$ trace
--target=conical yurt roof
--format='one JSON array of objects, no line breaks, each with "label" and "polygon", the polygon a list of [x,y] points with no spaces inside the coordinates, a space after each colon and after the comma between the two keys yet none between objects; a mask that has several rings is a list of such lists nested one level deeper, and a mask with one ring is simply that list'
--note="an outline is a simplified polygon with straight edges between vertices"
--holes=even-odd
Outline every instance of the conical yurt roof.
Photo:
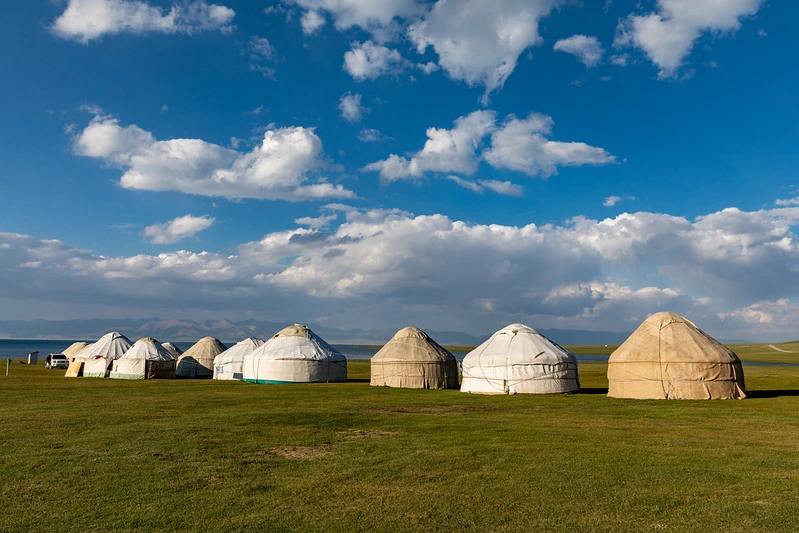
[{"label": "conical yurt roof", "polygon": [[218,355],[214,359],[214,364],[216,365],[228,363],[235,361],[243,361],[244,357],[252,352],[256,349],[264,344],[264,340],[252,337],[244,339]]},{"label": "conical yurt roof", "polygon": [[337,350],[328,344],[305,325],[295,324],[280,331],[258,348],[249,354],[247,358],[262,358],[279,360],[284,359],[304,359],[315,360],[346,361],[345,357]]},{"label": "conical yurt roof", "polygon": [[118,359],[128,351],[133,344],[125,335],[117,332],[109,332],[103,336],[94,343],[81,350],[75,357],[77,358],[88,359],[100,356],[107,359]]},{"label": "conical yurt roof", "polygon": [[226,346],[217,339],[210,336],[206,336],[198,341],[181,355],[178,359],[193,358],[196,360],[208,360],[212,361],[218,355],[226,350]]},{"label": "conical yurt roof", "polygon": [[162,343],[163,347],[165,348],[177,358],[181,355],[182,355],[183,351],[178,347],[171,342],[165,342],[167,343]]},{"label": "conical yurt roof", "polygon": [[511,364],[523,364],[528,363],[543,364],[555,364],[565,361],[576,362],[573,354],[534,329],[523,324],[517,323],[507,326],[495,332],[492,336],[465,356],[464,363],[477,364],[484,366],[505,366]]},{"label": "conical yurt roof", "polygon": [[415,327],[406,327],[399,330],[371,359],[372,363],[413,362],[436,362],[455,361],[455,357],[432,339],[423,331]]},{"label": "conical yurt roof", "polygon": [[88,346],[91,344],[83,341],[79,341],[72,344],[61,353],[67,357],[67,358],[71,358],[75,356]]},{"label": "conical yurt roof", "polygon": [[150,337],[146,337],[138,340],[120,359],[141,359],[149,361],[173,361],[177,359],[156,340]]}]

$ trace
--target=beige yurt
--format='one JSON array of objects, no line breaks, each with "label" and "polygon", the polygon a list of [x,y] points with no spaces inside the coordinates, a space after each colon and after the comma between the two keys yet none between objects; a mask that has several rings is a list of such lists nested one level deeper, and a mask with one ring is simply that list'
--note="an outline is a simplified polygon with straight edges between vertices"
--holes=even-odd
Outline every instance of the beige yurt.
[{"label": "beige yurt", "polygon": [[89,343],[81,341],[72,344],[61,353],[70,361],[65,377],[78,377],[83,375],[84,360],[79,360],[74,357],[85,348],[91,344]]},{"label": "beige yurt", "polygon": [[213,366],[215,357],[226,350],[226,346],[217,339],[213,337],[208,336],[201,339],[185,352],[177,359],[176,374],[177,378],[211,378],[213,375]]},{"label": "beige yurt", "polygon": [[287,383],[332,382],[346,381],[347,373],[347,360],[341,353],[329,345],[306,326],[295,324],[280,331],[258,348],[245,357],[243,368],[244,381],[255,383]]},{"label": "beige yurt", "polygon": [[171,342],[165,342],[167,343],[162,343],[163,347],[166,349],[175,356],[176,359],[180,357],[183,353],[183,351],[178,347]]},{"label": "beige yurt", "polygon": [[461,392],[486,394],[549,394],[579,392],[579,385],[576,359],[570,352],[535,330],[523,324],[512,324],[493,334],[489,339],[467,354],[462,363],[462,375]]},{"label": "beige yurt", "polygon": [[109,377],[117,379],[130,379],[175,378],[176,358],[155,339],[147,337],[140,339],[121,357],[114,361]]},{"label": "beige yurt", "polygon": [[443,389],[456,389],[459,385],[457,360],[451,353],[439,345],[424,332],[414,327],[405,327],[397,332],[371,359],[371,385],[404,388]]},{"label": "beige yurt", "polygon": [[76,361],[83,361],[84,363],[82,374],[85,377],[96,377],[103,378],[108,377],[113,361],[120,357],[132,346],[132,342],[123,334],[116,332],[109,332],[101,337],[99,340],[85,348],[75,356]]},{"label": "beige yurt", "polygon": [[61,353],[71,361],[73,361],[79,352],[80,353],[84,349],[92,343],[80,341],[72,344]]},{"label": "beige yurt", "polygon": [[619,398],[656,399],[728,399],[745,397],[745,386],[742,365],[736,354],[705,333],[689,320],[675,313],[659,312],[648,317],[610,357],[608,364],[609,396]]},{"label": "beige yurt", "polygon": [[244,357],[266,342],[261,339],[250,337],[239,342],[227,350],[218,355],[214,359],[214,368],[213,379],[224,380],[243,380],[243,371]]}]

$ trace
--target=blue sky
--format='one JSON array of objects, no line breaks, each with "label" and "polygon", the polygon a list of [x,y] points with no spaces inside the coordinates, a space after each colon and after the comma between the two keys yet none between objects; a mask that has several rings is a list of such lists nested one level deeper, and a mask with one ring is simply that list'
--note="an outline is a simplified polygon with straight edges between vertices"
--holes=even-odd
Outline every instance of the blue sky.
[{"label": "blue sky", "polygon": [[1,318],[73,318],[142,316],[292,320],[338,327],[417,327],[487,333],[515,320],[539,327],[629,331],[653,311],[676,310],[720,337],[786,340],[799,337],[799,240],[797,62],[791,24],[799,9],[789,3],[754,0],[683,0],[583,2],[512,0],[506,2],[390,0],[297,0],[254,2],[71,0],[10,3],[0,18],[0,167],[3,186],[0,220]]}]

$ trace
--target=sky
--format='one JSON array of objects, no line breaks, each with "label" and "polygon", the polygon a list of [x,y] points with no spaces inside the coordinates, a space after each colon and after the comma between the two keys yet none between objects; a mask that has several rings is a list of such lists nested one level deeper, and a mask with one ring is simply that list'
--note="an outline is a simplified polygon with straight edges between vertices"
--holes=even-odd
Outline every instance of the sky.
[{"label": "sky", "polygon": [[399,328],[407,325],[483,335],[516,321],[538,328],[632,331],[650,313],[667,310],[683,314],[714,337],[776,341],[799,339],[799,103],[799,70],[793,25],[799,4],[761,0],[652,0],[648,1],[474,0],[298,0],[232,1],[34,0],[3,3],[0,14],[0,319],[128,317],[294,321],[343,328]]}]

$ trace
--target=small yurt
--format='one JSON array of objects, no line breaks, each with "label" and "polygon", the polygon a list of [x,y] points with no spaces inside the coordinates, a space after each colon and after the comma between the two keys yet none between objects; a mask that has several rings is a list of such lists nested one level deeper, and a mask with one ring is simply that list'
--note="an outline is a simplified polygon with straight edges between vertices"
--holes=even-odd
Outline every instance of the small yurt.
[{"label": "small yurt", "polygon": [[654,399],[730,399],[745,398],[745,386],[742,365],[736,354],[708,335],[686,318],[672,312],[659,312],[648,317],[610,357],[608,363],[609,396],[619,398]]},{"label": "small yurt", "polygon": [[405,327],[397,332],[371,359],[371,385],[404,388],[443,389],[456,389],[459,385],[457,360],[450,352],[440,346],[424,332],[414,327]]},{"label": "small yurt", "polygon": [[121,357],[114,361],[109,377],[117,379],[141,379],[164,378],[175,378],[176,358],[155,339],[147,337],[140,339]]},{"label": "small yurt", "polygon": [[95,377],[104,378],[108,376],[113,361],[120,357],[132,346],[132,342],[123,334],[116,332],[109,332],[101,337],[98,341],[88,346],[76,355],[76,361],[84,361],[84,365],[82,375],[85,377]]},{"label": "small yurt", "polygon": [[256,383],[287,383],[332,382],[346,381],[347,373],[347,362],[345,357],[310,330],[307,326],[296,324],[280,331],[258,348],[245,357],[243,368],[244,381]]},{"label": "small yurt", "polygon": [[530,327],[522,324],[512,324],[494,333],[489,339],[467,354],[462,363],[462,376],[461,391],[484,394],[547,394],[579,392],[579,385],[576,359],[570,352]]},{"label": "small yurt", "polygon": [[245,357],[266,342],[261,339],[250,337],[239,342],[227,350],[218,355],[214,359],[214,366],[213,379],[226,380],[243,380],[243,366]]},{"label": "small yurt", "polygon": [[65,377],[78,377],[83,375],[84,360],[79,360],[74,357],[85,348],[91,344],[89,343],[81,341],[72,344],[61,353],[70,361]]},{"label": "small yurt", "polygon": [[89,343],[81,341],[72,344],[61,353],[64,355],[71,361],[75,358],[77,354],[91,344]]},{"label": "small yurt", "polygon": [[213,375],[214,358],[227,349],[218,339],[208,336],[201,339],[185,352],[177,359],[176,374],[177,378],[211,378]]},{"label": "small yurt", "polygon": [[162,346],[175,356],[176,359],[180,357],[183,353],[183,351],[178,347],[171,342],[165,342],[167,343],[162,343]]}]

